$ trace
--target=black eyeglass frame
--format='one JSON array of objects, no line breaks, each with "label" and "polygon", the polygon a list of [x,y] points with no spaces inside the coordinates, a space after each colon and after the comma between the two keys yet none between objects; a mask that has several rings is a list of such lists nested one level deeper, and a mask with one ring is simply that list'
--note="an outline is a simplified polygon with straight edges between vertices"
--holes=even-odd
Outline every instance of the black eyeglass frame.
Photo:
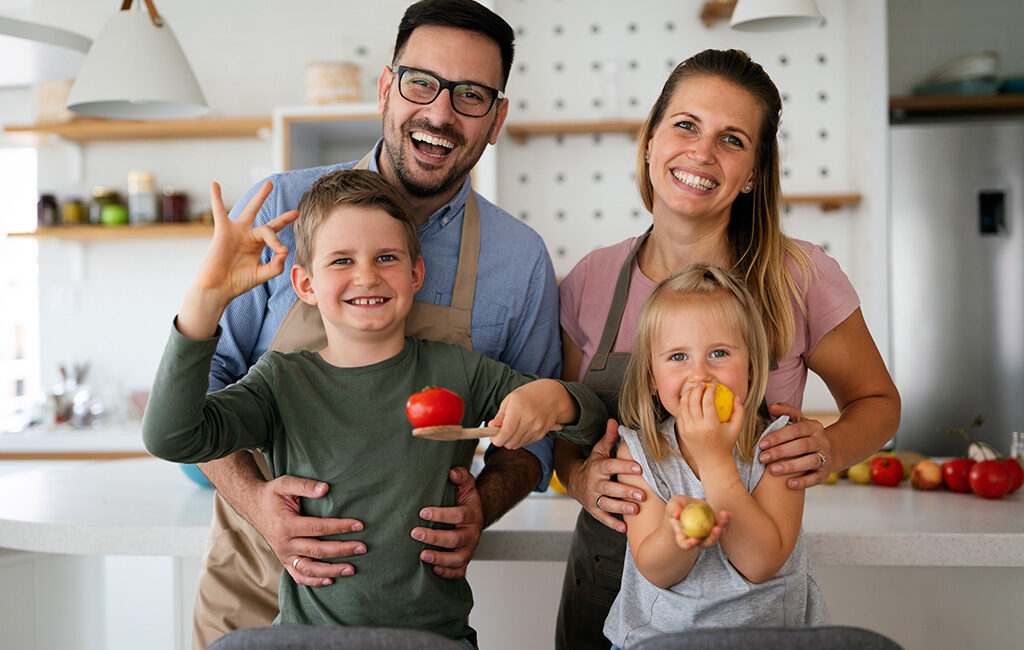
[{"label": "black eyeglass frame", "polygon": [[[428,105],[434,102],[444,89],[448,89],[450,105],[458,114],[470,117],[485,117],[498,101],[506,98],[505,94],[500,90],[472,81],[449,81],[430,71],[403,65],[391,65],[390,69],[397,78],[397,84],[399,93],[404,100],[420,105]],[[490,91],[492,99],[486,110],[479,115],[468,114],[462,111],[456,106],[454,91],[456,87],[462,85],[469,85]],[[437,92],[431,100],[424,102],[409,98],[402,91],[401,79],[405,72],[413,72],[425,74],[437,80],[438,84]]]}]

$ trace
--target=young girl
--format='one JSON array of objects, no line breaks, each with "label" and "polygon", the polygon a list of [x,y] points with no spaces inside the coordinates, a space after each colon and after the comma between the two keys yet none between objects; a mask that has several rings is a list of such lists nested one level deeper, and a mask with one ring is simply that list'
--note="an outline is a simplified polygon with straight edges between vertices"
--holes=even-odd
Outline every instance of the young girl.
[{"label": "young girl", "polygon": [[[605,635],[619,648],[627,648],[648,637],[699,627],[819,625],[828,622],[828,613],[811,572],[801,530],[804,492],[787,488],[785,477],[768,474],[753,452],[760,437],[787,424],[785,416],[768,425],[759,409],[766,388],[769,352],[762,317],[748,291],[736,277],[722,268],[698,263],[672,275],[654,289],[643,306],[619,405],[621,421],[618,457],[640,463],[643,473],[618,477],[646,493],[640,513],[626,516],[628,549],[621,587],[604,626]],[[705,539],[687,538],[680,528],[679,515],[686,503],[704,500],[718,513],[717,524]],[[716,384],[734,393],[732,416],[721,423],[715,405]]]}]

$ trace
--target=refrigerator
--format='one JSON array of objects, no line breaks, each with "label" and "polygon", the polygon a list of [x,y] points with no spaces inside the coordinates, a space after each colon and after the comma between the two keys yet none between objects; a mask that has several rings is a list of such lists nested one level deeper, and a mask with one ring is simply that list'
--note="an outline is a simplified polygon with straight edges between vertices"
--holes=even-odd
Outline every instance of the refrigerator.
[{"label": "refrigerator", "polygon": [[892,329],[891,371],[902,398],[902,417],[895,446],[937,456],[964,455],[964,439],[938,430],[942,427],[963,428],[981,413],[986,422],[970,434],[1007,454],[1012,431],[1024,431],[1024,180],[1024,120],[994,120],[894,125],[890,133],[891,195],[890,286]]}]

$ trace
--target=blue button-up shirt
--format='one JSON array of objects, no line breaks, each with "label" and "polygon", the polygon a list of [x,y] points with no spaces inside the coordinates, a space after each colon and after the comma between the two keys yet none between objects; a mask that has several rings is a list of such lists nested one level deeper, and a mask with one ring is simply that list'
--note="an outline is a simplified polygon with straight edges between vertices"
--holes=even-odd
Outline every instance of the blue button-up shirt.
[{"label": "blue button-up shirt", "polygon": [[[529,227],[477,194],[480,217],[480,248],[477,278],[471,317],[472,348],[519,371],[554,378],[559,377],[561,360],[558,315],[558,290],[551,260],[541,237]],[[218,390],[240,378],[269,347],[276,332],[296,296],[290,280],[290,270],[294,262],[295,241],[292,225],[288,225],[277,236],[289,250],[284,273],[232,301],[220,321],[223,332],[210,370],[210,391]],[[471,189],[469,177],[456,195],[421,225],[418,232],[426,269],[424,284],[414,299],[447,307],[451,301],[458,261],[465,203]],[[333,171],[355,167],[355,162],[285,172],[268,177],[274,186],[258,213],[253,226],[263,225],[284,212],[297,208],[300,199],[318,178]],[[548,438],[527,447],[541,461],[544,476],[537,489],[546,489],[552,470],[552,446]],[[239,199],[229,214],[234,221],[264,182],[260,182]],[[377,159],[382,143],[378,140],[369,168],[378,172]],[[270,249],[263,249],[262,262],[270,260]]]}]

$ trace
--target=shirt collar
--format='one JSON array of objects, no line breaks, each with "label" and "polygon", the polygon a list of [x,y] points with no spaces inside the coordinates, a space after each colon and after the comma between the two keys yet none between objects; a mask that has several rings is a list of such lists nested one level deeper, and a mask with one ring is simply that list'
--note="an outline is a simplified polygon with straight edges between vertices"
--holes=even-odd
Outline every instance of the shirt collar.
[{"label": "shirt collar", "polygon": [[[443,228],[449,224],[463,209],[471,191],[471,176],[467,175],[463,185],[450,201],[439,208],[430,217],[419,229],[420,235]],[[381,153],[384,139],[380,138],[374,147],[368,169],[375,172],[380,173],[378,158]]]}]

